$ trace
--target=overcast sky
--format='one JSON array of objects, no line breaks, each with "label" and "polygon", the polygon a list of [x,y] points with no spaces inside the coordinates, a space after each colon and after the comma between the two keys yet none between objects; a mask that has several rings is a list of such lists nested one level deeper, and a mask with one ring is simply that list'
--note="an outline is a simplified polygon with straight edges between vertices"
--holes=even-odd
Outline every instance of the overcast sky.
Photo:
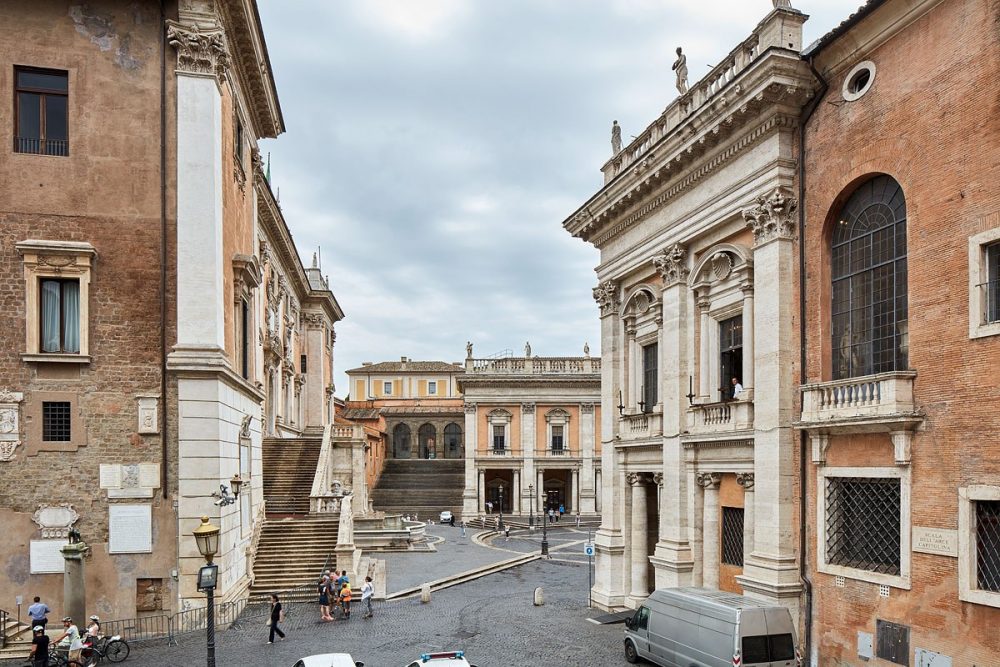
[{"label": "overcast sky", "polygon": [[[347,393],[346,370],[367,361],[412,359],[458,361],[465,357],[465,341],[473,341],[477,358],[511,350],[521,355],[526,340],[540,356],[580,355],[585,341],[599,355],[599,314],[592,297],[598,251],[562,230],[561,222],[601,186],[600,166],[610,155],[610,125],[618,118],[626,145],[677,95],[670,67],[676,46],[683,46],[694,83],[748,34],[772,7],[769,0],[263,0],[259,4],[287,132],[261,146],[270,155],[272,182],[304,262],[321,246],[323,268],[347,317],[338,326],[335,354],[337,396]],[[813,16],[806,24],[806,45],[846,18],[861,0],[792,0],[795,7]]]}]

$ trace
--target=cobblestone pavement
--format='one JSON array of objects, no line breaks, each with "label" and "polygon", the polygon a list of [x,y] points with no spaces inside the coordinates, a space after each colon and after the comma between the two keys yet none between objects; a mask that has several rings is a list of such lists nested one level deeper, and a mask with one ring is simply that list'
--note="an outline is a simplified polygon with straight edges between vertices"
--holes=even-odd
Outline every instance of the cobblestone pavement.
[{"label": "cobblestone pavement", "polygon": [[[550,524],[547,533],[550,555],[553,560],[586,564],[588,560],[584,553],[584,545],[588,540],[593,541],[593,528],[589,531],[586,527],[579,528],[569,525],[562,526]],[[496,535],[487,539],[487,543],[493,548],[520,553],[526,553],[540,551],[543,537],[543,530],[539,527],[532,531],[525,529],[512,530],[509,539],[502,534]]]},{"label": "cobblestone pavement", "polygon": [[[291,667],[298,658],[315,653],[346,652],[370,667],[401,667],[427,651],[464,649],[472,662],[482,667],[512,665],[585,667],[626,665],[622,652],[622,625],[598,626],[585,620],[601,612],[587,610],[587,567],[555,558],[547,561],[536,561],[434,593],[431,603],[425,605],[414,599],[376,603],[374,620],[362,619],[359,604],[350,619],[327,623],[318,622],[315,605],[293,605],[285,625],[288,639],[268,646],[264,617],[243,621],[239,627],[222,632],[217,637],[217,664],[221,667],[268,665]],[[192,666],[205,664],[205,638],[203,632],[183,638],[178,647],[135,647],[127,664],[134,666]],[[545,606],[533,607],[532,596],[535,586],[543,586]]]}]

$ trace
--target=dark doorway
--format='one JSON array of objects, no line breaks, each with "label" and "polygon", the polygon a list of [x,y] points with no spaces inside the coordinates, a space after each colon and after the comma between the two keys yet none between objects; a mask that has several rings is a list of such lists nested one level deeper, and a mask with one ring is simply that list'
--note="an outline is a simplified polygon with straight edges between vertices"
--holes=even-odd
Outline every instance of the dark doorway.
[{"label": "dark doorway", "polygon": [[742,386],[743,351],[742,338],[742,316],[737,316],[720,322],[720,393],[719,400],[728,400],[734,398],[734,387],[731,380],[735,377]]},{"label": "dark doorway", "polygon": [[456,459],[464,457],[464,448],[462,442],[462,429],[457,423],[449,423],[444,429],[445,458]]},{"label": "dark doorway", "polygon": [[424,459],[435,458],[436,456],[435,446],[436,442],[436,429],[432,424],[426,423],[418,429],[419,454],[420,458]]},{"label": "dark doorway", "polygon": [[405,424],[397,424],[393,430],[393,458],[407,459],[411,457],[411,449],[410,440],[411,432],[409,426]]}]

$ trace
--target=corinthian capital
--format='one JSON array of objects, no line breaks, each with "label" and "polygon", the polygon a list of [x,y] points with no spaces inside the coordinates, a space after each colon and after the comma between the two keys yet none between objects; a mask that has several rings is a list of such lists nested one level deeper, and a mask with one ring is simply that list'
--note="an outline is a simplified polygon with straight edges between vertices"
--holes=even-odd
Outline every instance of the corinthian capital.
[{"label": "corinthian capital", "polygon": [[796,222],[794,215],[798,205],[797,199],[786,194],[784,188],[778,187],[770,196],[762,195],[757,198],[757,205],[743,212],[743,216],[753,233],[756,247],[775,239],[794,239],[796,234]]},{"label": "corinthian capital", "polygon": [[705,489],[710,490],[718,489],[721,483],[721,473],[707,473],[699,473],[696,479],[697,483]]},{"label": "corinthian capital", "polygon": [[224,31],[220,28],[202,29],[195,25],[188,25],[169,20],[167,20],[167,42],[177,50],[177,70],[183,72],[216,76],[220,83],[225,81],[229,62],[229,55],[226,46]]},{"label": "corinthian capital", "polygon": [[664,249],[652,259],[655,268],[662,278],[666,287],[686,280],[689,274],[689,270],[686,265],[687,251],[686,247],[679,243],[675,243],[669,247]]},{"label": "corinthian capital", "polygon": [[601,283],[593,289],[593,296],[600,308],[601,318],[612,314],[617,311],[620,304],[616,282],[612,280],[608,280]]}]

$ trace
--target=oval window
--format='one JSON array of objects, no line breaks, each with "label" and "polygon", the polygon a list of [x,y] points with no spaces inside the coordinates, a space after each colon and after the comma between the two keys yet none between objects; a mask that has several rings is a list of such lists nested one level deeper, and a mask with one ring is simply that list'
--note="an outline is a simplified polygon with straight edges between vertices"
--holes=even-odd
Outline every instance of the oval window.
[{"label": "oval window", "polygon": [[875,66],[873,62],[869,61],[865,61],[852,68],[845,78],[842,91],[843,98],[847,101],[853,101],[858,99],[866,93],[871,87],[875,78]]}]

